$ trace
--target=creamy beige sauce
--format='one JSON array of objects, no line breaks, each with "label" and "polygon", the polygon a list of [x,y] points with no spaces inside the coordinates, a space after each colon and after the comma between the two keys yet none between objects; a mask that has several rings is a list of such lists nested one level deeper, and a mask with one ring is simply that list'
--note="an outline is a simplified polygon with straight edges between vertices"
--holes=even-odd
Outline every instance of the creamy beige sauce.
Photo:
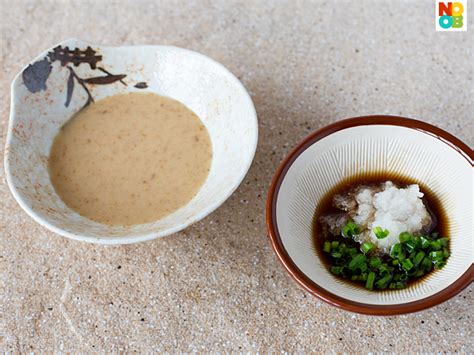
[{"label": "creamy beige sauce", "polygon": [[130,225],[146,223],[158,220],[185,205],[193,198],[204,182],[209,172],[212,156],[212,148],[209,134],[197,115],[178,101],[148,93],[131,93],[108,97],[89,106],[77,113],[61,130],[55,139],[50,153],[49,168],[51,179],[56,192],[68,206],[87,218],[109,225]]}]

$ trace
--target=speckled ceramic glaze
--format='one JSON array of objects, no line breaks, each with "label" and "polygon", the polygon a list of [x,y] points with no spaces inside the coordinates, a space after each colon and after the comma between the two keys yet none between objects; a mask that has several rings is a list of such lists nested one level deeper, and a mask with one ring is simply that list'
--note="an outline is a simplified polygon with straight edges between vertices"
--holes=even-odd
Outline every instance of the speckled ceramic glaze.
[{"label": "speckled ceramic glaze", "polygon": [[[256,148],[258,136],[257,116],[252,101],[242,84],[222,65],[198,53],[174,47],[163,46],[109,47],[98,46],[73,39],[63,42],[42,54],[17,75],[12,84],[11,110],[5,157],[6,177],[13,195],[24,210],[39,223],[59,234],[71,238],[91,242],[107,244],[119,244],[143,241],[171,234],[203,218],[222,204],[238,186],[250,167]],[[66,206],[56,193],[50,181],[47,166],[50,149],[54,138],[63,124],[84,106],[107,96],[129,92],[152,92],[178,100],[195,112],[202,120],[210,135],[213,148],[213,158],[209,175],[199,192],[188,204],[165,218],[152,223],[128,227],[110,227],[84,218]]]},{"label": "speckled ceramic glaze", "polygon": [[[272,244],[284,266],[299,283],[316,295],[342,308],[367,314],[394,314],[410,312],[429,307],[445,300],[469,284],[473,276],[473,209],[472,192],[473,170],[472,150],[454,137],[440,129],[419,121],[399,117],[383,116],[371,116],[351,119],[335,123],[315,133],[302,142],[288,157],[277,172],[270,191],[267,208],[267,223]],[[346,178],[384,171],[393,175],[406,176],[427,186],[440,200],[448,220],[447,232],[450,238],[451,255],[443,269],[430,274],[420,282],[414,284],[405,289],[374,292],[343,281],[329,273],[316,252],[313,237],[313,219],[317,206],[328,191]]]}]

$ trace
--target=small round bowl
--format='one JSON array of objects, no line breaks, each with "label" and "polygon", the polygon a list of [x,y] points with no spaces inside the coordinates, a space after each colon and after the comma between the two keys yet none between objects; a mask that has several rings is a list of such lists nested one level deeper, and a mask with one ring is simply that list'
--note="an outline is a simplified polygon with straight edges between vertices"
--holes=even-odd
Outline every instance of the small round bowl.
[{"label": "small round bowl", "polygon": [[[450,134],[429,124],[408,118],[388,116],[368,116],[348,119],[334,123],[308,136],[286,157],[276,172],[269,191],[266,218],[270,241],[280,261],[293,278],[309,292],[331,304],[349,311],[374,315],[394,315],[422,310],[440,303],[455,295],[472,282],[474,277],[473,254],[473,211],[472,190],[474,152],[466,145]],[[315,249],[312,232],[313,217],[319,202],[330,189],[346,178],[356,174],[387,172],[409,177],[428,187],[439,198],[448,217],[448,233],[451,240],[451,254],[446,265],[442,270],[436,271],[406,289],[377,292],[354,286],[335,277],[324,266]]]},{"label": "small round bowl", "polygon": [[[41,54],[13,80],[11,91],[11,109],[5,156],[5,165],[7,181],[13,195],[23,209],[36,221],[47,228],[63,236],[84,241],[105,244],[123,244],[145,241],[174,233],[205,217],[218,207],[233,193],[245,176],[254,157],[258,138],[258,126],[256,112],[250,97],[239,80],[220,64],[205,56],[188,50],[167,46],[103,47],[72,39],[63,42]],[[175,99],[183,103],[198,115],[208,130],[212,143],[213,157],[208,177],[196,196],[186,205],[164,218],[151,223],[127,227],[103,225],[81,216],[66,206],[56,193],[51,183],[47,168],[50,149],[54,138],[63,124],[88,103],[111,95],[130,92],[152,92]]]}]

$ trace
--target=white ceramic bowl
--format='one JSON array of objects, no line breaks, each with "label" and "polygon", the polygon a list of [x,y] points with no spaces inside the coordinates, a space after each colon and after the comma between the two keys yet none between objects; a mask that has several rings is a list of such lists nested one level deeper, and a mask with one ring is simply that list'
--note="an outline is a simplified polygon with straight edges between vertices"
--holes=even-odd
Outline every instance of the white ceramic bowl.
[{"label": "white ceramic bowl", "polygon": [[[38,223],[59,234],[73,239],[104,244],[123,244],[149,240],[176,232],[205,217],[222,204],[240,184],[249,169],[255,153],[258,137],[258,124],[255,109],[250,97],[239,80],[220,64],[205,56],[188,50],[167,46],[145,46],[107,47],[94,45],[72,38],[41,54],[14,79],[11,90],[11,109],[5,156],[6,177],[13,195],[23,209]],[[183,103],[199,116],[208,130],[212,141],[213,155],[209,176],[197,194],[188,204],[166,217],[155,222],[131,227],[105,226],[81,216],[66,206],[56,193],[50,181],[47,166],[48,157],[53,140],[62,125],[90,99],[96,100],[119,93],[146,91],[173,98]]]},{"label": "white ceramic bowl", "polygon": [[[280,166],[271,185],[267,205],[267,225],[271,242],[280,260],[289,273],[308,291],[334,305],[351,311],[377,315],[399,314],[420,310],[442,302],[455,294],[472,282],[474,270],[472,265],[474,253],[473,196],[473,153],[470,148],[448,133],[426,123],[401,117],[381,116],[369,116],[340,121],[312,134],[299,144]],[[326,269],[315,250],[312,232],[312,224],[316,208],[324,195],[333,187],[343,180],[355,175],[381,171],[406,176],[427,186],[440,200],[448,218],[448,233],[451,240],[451,254],[444,269],[432,273],[421,281],[405,289],[376,292],[354,286],[335,277]]]}]

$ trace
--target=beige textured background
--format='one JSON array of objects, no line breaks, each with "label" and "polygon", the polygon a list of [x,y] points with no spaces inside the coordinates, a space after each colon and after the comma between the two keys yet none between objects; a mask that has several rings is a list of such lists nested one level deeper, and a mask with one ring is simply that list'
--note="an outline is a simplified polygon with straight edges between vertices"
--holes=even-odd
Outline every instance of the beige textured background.
[{"label": "beige textured background", "polygon": [[[0,350],[62,350],[66,351],[121,350],[236,350],[435,351],[473,351],[473,286],[444,304],[420,313],[398,317],[378,318],[353,314],[334,308],[306,293],[293,282],[280,265],[267,242],[264,219],[264,204],[268,185],[276,166],[294,144],[311,131],[339,119],[358,115],[382,113],[410,116],[433,123],[456,135],[470,145],[474,145],[473,122],[473,22],[466,33],[435,33],[433,1],[288,1],[258,0],[242,2],[225,1],[1,1],[0,145],[4,146],[9,110],[9,84],[16,73],[38,53],[64,39],[75,37],[102,44],[171,44],[199,51],[221,62],[239,77],[251,93],[259,115],[260,141],[254,164],[239,190],[215,213],[181,233],[144,244],[114,247],[94,246],[64,239],[35,224],[16,204],[6,187],[2,160],[0,164],[1,306]],[[474,5],[470,2],[470,18],[474,18]]]}]

